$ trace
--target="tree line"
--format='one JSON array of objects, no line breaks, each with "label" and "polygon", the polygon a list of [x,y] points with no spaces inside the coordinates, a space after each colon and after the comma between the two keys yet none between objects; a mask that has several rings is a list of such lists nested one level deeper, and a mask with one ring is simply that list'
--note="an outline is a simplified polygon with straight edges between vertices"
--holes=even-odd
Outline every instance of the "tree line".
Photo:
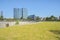
[{"label": "tree line", "polygon": [[[49,17],[44,17],[44,18],[37,16],[31,17],[27,17],[27,19],[23,19],[23,20],[30,21],[60,21],[60,19],[57,19],[59,18],[52,15]],[[9,21],[8,20],[12,21],[16,19],[12,18],[14,19],[8,18],[9,19],[2,17],[4,16],[0,16],[0,21],[5,20]],[[20,18],[20,20],[21,20],[21,19]]]}]

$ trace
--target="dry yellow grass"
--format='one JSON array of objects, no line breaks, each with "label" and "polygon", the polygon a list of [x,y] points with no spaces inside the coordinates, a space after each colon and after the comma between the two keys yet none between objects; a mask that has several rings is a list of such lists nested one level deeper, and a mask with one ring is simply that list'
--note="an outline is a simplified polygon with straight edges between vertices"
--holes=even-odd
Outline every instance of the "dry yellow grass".
[{"label": "dry yellow grass", "polygon": [[17,25],[10,27],[0,29],[0,40],[58,40],[60,39],[56,37],[58,37],[58,35],[53,33],[54,32],[50,32],[50,30],[60,30],[60,22],[43,22],[35,24],[23,25],[19,26],[21,25]]}]

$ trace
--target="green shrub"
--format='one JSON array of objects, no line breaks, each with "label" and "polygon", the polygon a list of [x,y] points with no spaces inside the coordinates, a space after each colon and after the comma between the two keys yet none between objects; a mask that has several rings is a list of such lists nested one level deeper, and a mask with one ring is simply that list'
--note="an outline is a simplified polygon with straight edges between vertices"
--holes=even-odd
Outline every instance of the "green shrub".
[{"label": "green shrub", "polygon": [[18,21],[17,19],[15,24],[19,24],[19,19]]}]

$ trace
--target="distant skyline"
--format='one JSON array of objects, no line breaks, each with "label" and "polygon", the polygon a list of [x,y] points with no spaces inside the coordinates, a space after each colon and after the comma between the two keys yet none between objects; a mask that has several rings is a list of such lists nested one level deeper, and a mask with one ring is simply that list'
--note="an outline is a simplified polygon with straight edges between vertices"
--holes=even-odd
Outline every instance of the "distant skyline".
[{"label": "distant skyline", "polygon": [[53,15],[58,17],[59,15],[60,17],[60,0],[0,0],[0,11],[4,11],[3,12],[4,17],[8,18],[12,18],[13,16],[13,8],[27,8],[28,12],[28,15],[32,15],[35,14],[36,16],[45,17]]}]

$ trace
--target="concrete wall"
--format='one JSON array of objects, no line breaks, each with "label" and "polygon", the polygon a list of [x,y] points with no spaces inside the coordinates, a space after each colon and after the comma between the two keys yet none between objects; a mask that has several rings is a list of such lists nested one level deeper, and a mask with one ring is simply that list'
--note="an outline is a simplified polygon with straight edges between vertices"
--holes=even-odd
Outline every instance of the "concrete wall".
[{"label": "concrete wall", "polygon": [[10,24],[8,25],[11,26],[15,25],[15,22],[0,22],[0,28],[2,28],[6,27],[6,24]]}]

